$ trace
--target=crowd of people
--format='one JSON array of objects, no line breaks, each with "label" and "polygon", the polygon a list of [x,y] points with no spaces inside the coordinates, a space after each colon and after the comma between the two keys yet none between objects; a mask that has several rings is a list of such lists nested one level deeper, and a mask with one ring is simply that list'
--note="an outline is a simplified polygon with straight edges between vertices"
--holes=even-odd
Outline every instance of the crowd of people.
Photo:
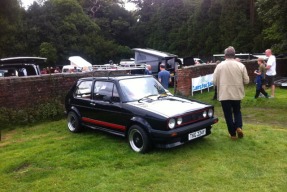
[{"label": "crowd of people", "polygon": [[[261,97],[270,98],[274,98],[275,96],[275,85],[276,67],[276,57],[272,54],[272,50],[271,49],[267,49],[265,52],[266,57],[268,58],[267,63],[265,62],[263,58],[258,58],[258,61],[257,61],[259,68],[258,66],[258,70],[253,71],[256,75],[255,84],[256,82],[256,89],[255,98],[256,100],[259,96]],[[271,87],[271,95],[269,96],[265,90],[267,85]]]},{"label": "crowd of people", "polygon": [[[236,60],[235,55],[235,48],[231,46],[226,48],[224,52],[225,56],[225,60],[219,63],[216,67],[213,76],[213,82],[216,89],[216,93],[215,95],[216,99],[220,101],[226,122],[229,134],[231,139],[235,140],[244,136],[243,131],[243,126],[241,110],[241,101],[244,97],[245,94],[244,89],[244,84],[249,84],[249,77],[245,66],[240,61]],[[264,52],[268,59],[266,65],[262,58],[258,58],[258,70],[253,71],[256,75],[256,87],[255,100],[259,97],[260,93],[267,98],[275,98],[275,86],[274,81],[276,73],[276,58],[272,53],[271,49],[268,49]],[[265,90],[266,84],[271,87],[271,96],[268,95]]]},{"label": "crowd of people", "polygon": [[41,74],[48,74],[57,73],[61,73],[61,71],[59,67],[54,67],[56,68],[50,67],[45,67],[47,68],[43,68],[41,71]]},{"label": "crowd of people", "polygon": [[[245,65],[241,63],[240,59],[235,57],[235,51],[234,47],[230,46],[224,50],[225,60],[221,62],[220,61],[216,62],[217,65],[214,71],[213,78],[213,82],[215,89],[215,93],[213,99],[220,101],[226,122],[229,134],[231,139],[235,140],[238,138],[243,138],[243,126],[241,110],[241,100],[245,97],[244,84],[248,84],[250,80]],[[265,52],[266,57],[268,58],[266,64],[263,58],[258,58],[258,70],[255,70],[256,78],[255,82],[256,84],[256,89],[254,98],[257,99],[258,97],[273,98],[275,97],[275,86],[274,82],[276,74],[276,58],[272,53],[272,49],[267,49]],[[160,70],[158,74],[158,79],[165,89],[168,89],[169,84],[171,81],[171,76],[164,63],[160,63]],[[150,65],[146,66],[145,74],[152,74]],[[270,95],[265,91],[266,85],[271,86],[271,93]]]},{"label": "crowd of people", "polygon": [[[166,70],[166,65],[163,63],[161,63],[159,64],[160,70],[158,74],[158,79],[159,81],[165,89],[168,89],[169,85],[171,82],[171,77],[170,72]],[[146,75],[152,75],[152,70],[151,65],[147,64],[144,73]]]}]

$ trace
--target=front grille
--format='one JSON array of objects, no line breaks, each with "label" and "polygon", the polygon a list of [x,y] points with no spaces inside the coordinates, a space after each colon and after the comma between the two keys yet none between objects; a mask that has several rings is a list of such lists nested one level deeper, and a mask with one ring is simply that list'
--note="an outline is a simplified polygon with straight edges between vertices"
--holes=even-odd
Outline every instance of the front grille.
[{"label": "front grille", "polygon": [[210,118],[208,116],[204,118],[203,115],[202,116],[204,110],[201,110],[199,111],[188,113],[182,116],[183,121],[181,125],[180,126],[196,122],[201,121],[205,119],[206,119]]}]

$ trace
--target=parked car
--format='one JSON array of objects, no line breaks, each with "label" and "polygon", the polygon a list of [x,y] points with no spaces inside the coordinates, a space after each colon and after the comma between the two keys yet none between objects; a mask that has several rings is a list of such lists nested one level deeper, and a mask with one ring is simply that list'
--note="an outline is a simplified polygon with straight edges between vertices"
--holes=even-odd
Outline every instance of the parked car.
[{"label": "parked car", "polygon": [[63,73],[71,73],[78,72],[82,72],[82,68],[81,67],[77,67],[72,65],[65,65],[64,67],[63,65],[62,72]]},{"label": "parked car", "polygon": [[132,58],[128,59],[121,59],[120,63],[119,64],[120,66],[125,67],[134,67],[138,66],[135,64],[135,60]]},{"label": "parked car", "polygon": [[8,70],[0,70],[0,79],[2,76],[3,78],[5,74],[8,73]]},{"label": "parked car", "polygon": [[190,57],[186,57],[184,58],[179,58],[181,62],[182,62],[184,66],[194,65],[201,64],[206,64],[204,61],[199,58]]},{"label": "parked car", "polygon": [[206,64],[204,61],[198,58],[194,58],[195,64]]},{"label": "parked car", "polygon": [[69,130],[74,133],[82,131],[84,127],[92,128],[120,136],[126,137],[132,150],[136,152],[143,153],[147,152],[151,147],[155,146],[163,148],[171,148],[185,143],[189,141],[207,136],[211,133],[211,129],[213,124],[217,123],[218,119],[214,115],[214,106],[197,101],[185,99],[174,96],[164,89],[160,83],[152,75],[135,75],[133,76],[99,77],[88,77],[79,79],[72,87],[68,93],[65,100],[65,106],[67,114],[67,125]]},{"label": "parked car", "polygon": [[132,49],[135,53],[134,60],[135,64],[140,65],[144,64],[145,65],[150,65],[151,67],[152,74],[157,78],[160,71],[160,64],[165,64],[166,70],[170,72],[171,77],[171,81],[169,84],[170,88],[174,86],[176,82],[176,73],[178,69],[182,66],[182,61],[177,57],[179,56],[170,53],[152,49],[146,48],[148,49],[140,48],[134,48]]},{"label": "parked car", "polygon": [[9,58],[2,58],[0,61],[0,70],[4,70],[8,71],[4,73],[4,77],[11,76],[24,76],[39,75],[41,74],[39,66],[39,64],[44,63],[46,60],[46,58],[36,57],[13,57]]}]

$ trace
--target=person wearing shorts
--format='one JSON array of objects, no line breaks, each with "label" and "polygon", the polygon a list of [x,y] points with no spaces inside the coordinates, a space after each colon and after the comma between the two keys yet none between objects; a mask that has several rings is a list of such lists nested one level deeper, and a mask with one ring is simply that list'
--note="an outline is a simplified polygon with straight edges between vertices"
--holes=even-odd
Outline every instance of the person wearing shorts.
[{"label": "person wearing shorts", "polygon": [[274,98],[275,96],[275,86],[274,82],[276,74],[276,59],[274,55],[272,55],[272,51],[271,49],[267,49],[265,52],[265,54],[268,58],[266,67],[267,71],[266,72],[266,81],[268,86],[271,86],[271,94],[270,98]]}]

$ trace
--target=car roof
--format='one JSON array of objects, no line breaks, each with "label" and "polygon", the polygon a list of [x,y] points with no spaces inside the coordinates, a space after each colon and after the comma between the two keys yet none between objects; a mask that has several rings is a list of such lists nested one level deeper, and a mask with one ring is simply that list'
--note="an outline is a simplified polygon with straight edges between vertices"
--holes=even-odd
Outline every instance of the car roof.
[{"label": "car roof", "polygon": [[3,64],[4,64],[21,63],[32,64],[39,62],[44,62],[48,59],[47,58],[39,57],[10,57],[8,58],[4,58],[0,59],[0,63]]},{"label": "car roof", "polygon": [[116,81],[127,79],[145,78],[149,78],[153,76],[151,75],[125,75],[123,76],[114,76],[106,77],[108,76],[104,77],[88,77],[80,78],[80,80],[118,80]]}]

